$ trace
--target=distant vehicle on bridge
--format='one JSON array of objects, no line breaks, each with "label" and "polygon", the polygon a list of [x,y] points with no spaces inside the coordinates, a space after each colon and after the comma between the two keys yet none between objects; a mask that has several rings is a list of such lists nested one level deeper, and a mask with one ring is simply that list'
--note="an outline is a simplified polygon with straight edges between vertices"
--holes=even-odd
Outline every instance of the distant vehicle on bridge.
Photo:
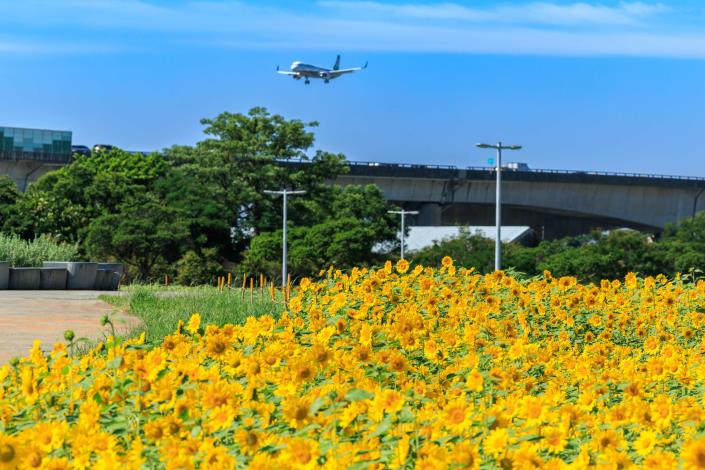
[{"label": "distant vehicle on bridge", "polygon": [[506,169],[516,171],[531,171],[531,170],[528,164],[519,162],[509,162],[503,167]]},{"label": "distant vehicle on bridge", "polygon": [[107,152],[115,149],[116,147],[112,145],[104,144],[97,144],[93,146],[93,152],[99,153],[100,152]]},{"label": "distant vehicle on bridge", "polygon": [[89,147],[84,145],[72,145],[71,150],[72,154],[78,154],[86,156],[90,155],[91,151]]},{"label": "distant vehicle on bridge", "polygon": [[338,55],[335,63],[332,69],[306,64],[300,61],[293,62],[290,67],[291,71],[287,71],[279,70],[279,66],[277,66],[277,73],[290,76],[295,80],[305,79],[304,84],[310,84],[310,78],[321,79],[327,84],[332,80],[337,78],[344,74],[352,73],[367,68],[367,62],[364,66],[345,69],[340,69],[340,55]]}]

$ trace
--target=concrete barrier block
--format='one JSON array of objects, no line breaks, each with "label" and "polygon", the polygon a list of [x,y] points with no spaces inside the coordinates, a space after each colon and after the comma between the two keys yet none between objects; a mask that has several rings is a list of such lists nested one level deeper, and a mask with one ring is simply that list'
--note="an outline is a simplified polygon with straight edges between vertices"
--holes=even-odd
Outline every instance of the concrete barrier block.
[{"label": "concrete barrier block", "polygon": [[97,269],[97,263],[87,262],[69,262],[47,261],[42,264],[45,267],[66,268],[68,272],[67,283],[67,289],[82,290],[90,290],[94,288],[96,279]]},{"label": "concrete barrier block", "polygon": [[42,267],[40,270],[40,288],[47,290],[62,290],[66,289],[67,283],[68,272],[66,268]]},{"label": "concrete barrier block", "polygon": [[94,289],[97,290],[109,290],[109,284],[111,276],[113,272],[107,269],[97,269],[95,282]]},{"label": "concrete barrier block", "polygon": [[121,274],[116,272],[112,272],[110,276],[108,287],[108,290],[118,290],[120,280],[122,276]]},{"label": "concrete barrier block", "polygon": [[109,270],[109,271],[118,273],[121,277],[124,273],[124,267],[123,263],[97,263],[97,269]]},{"label": "concrete barrier block", "polygon": [[0,262],[0,290],[4,290],[8,289],[9,285],[9,262]]},{"label": "concrete barrier block", "polygon": [[17,290],[39,290],[41,283],[40,268],[9,268],[9,288]]}]

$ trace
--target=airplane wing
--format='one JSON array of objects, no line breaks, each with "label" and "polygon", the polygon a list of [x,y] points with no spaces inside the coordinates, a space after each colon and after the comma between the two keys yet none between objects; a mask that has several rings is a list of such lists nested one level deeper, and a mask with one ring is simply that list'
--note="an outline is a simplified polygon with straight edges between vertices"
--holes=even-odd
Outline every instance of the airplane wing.
[{"label": "airplane wing", "polygon": [[362,70],[367,68],[368,63],[365,63],[365,65],[361,67],[357,67],[351,68],[346,69],[332,70],[328,72],[328,75],[332,77],[336,77],[345,74],[351,73]]},{"label": "airplane wing", "polygon": [[285,71],[279,69],[279,65],[278,67],[277,65],[276,72],[280,74],[292,76],[295,75],[299,75],[299,72]]}]

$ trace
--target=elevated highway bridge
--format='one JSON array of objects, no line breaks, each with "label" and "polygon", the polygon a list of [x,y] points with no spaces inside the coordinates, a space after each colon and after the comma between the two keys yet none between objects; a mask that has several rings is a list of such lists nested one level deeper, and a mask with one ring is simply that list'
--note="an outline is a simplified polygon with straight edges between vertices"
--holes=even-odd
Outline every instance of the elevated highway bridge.
[{"label": "elevated highway bridge", "polygon": [[[696,212],[705,208],[705,178],[627,173],[613,173],[586,171],[536,170],[520,170],[502,169],[503,225],[530,225],[541,240],[585,233],[594,229],[608,229],[627,227],[644,231],[659,232],[668,224],[693,216]],[[374,184],[380,187],[387,199],[407,209],[421,211],[413,223],[417,225],[494,225],[495,184],[496,174],[494,168],[395,164],[368,162],[349,162],[349,173],[339,176],[335,181],[336,185]]]},{"label": "elevated highway bridge", "polygon": [[[705,208],[705,178],[628,173],[612,173],[588,171],[538,170],[521,170],[503,169],[503,225],[531,226],[541,240],[585,233],[595,229],[632,228],[644,231],[659,232],[667,225],[692,216]],[[494,225],[495,169],[487,167],[460,167],[437,165],[394,164],[371,162],[349,162],[349,171],[330,182],[337,185],[376,184],[388,200],[408,210],[418,210],[420,214],[410,221],[413,225]],[[0,157],[0,174],[7,174],[24,190],[27,184],[46,172],[69,163],[72,159],[71,155],[38,154],[20,154],[4,152]],[[307,163],[287,161],[280,164],[287,166],[299,166]]]}]

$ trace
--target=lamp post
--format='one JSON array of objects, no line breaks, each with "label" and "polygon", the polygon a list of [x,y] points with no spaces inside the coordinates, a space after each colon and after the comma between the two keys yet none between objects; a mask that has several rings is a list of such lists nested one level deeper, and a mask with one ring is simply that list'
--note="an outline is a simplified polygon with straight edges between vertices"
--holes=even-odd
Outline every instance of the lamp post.
[{"label": "lamp post", "polygon": [[388,213],[395,214],[400,214],[401,218],[401,259],[404,259],[405,231],[405,215],[409,214],[410,215],[414,215],[418,214],[418,211],[410,211],[401,210],[397,211],[388,211]]},{"label": "lamp post", "polygon": [[268,190],[264,190],[265,194],[275,195],[283,197],[283,236],[282,259],[282,287],[287,288],[287,197],[290,195],[301,195],[306,193],[306,191],[300,190],[290,190],[284,189],[278,191]]},{"label": "lamp post", "polygon": [[495,252],[495,269],[496,271],[501,269],[501,179],[502,157],[502,150],[520,150],[523,146],[515,145],[503,145],[500,141],[496,145],[483,143],[476,144],[477,147],[482,149],[491,148],[497,150],[496,169],[496,229]]}]

